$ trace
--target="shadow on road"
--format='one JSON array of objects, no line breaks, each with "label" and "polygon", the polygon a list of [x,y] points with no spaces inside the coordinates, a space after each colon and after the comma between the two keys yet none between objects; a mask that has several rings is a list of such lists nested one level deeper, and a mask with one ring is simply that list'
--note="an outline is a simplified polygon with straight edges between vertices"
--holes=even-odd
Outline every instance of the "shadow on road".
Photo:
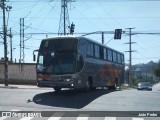
[{"label": "shadow on road", "polygon": [[64,90],[59,93],[55,92],[50,92],[38,94],[33,97],[33,102],[37,104],[49,106],[60,107],[70,108],[74,108],[79,109],[84,107],[94,100],[101,96],[105,94],[109,94],[110,93],[114,91],[111,91],[98,89],[93,91],[87,92],[86,92],[79,90]]}]

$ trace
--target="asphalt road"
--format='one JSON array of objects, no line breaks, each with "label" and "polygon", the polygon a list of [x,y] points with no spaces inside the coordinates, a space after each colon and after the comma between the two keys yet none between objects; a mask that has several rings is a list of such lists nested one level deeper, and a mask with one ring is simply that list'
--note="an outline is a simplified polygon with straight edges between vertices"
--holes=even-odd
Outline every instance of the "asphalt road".
[{"label": "asphalt road", "polygon": [[[153,91],[139,91],[135,89],[131,89],[119,91],[111,91],[99,89],[94,91],[88,92],[81,91],[79,90],[75,91],[71,90],[64,90],[59,93],[54,92],[53,89],[45,88],[0,88],[0,111],[41,111],[39,112],[46,111],[52,111],[48,113],[50,117],[46,119],[52,119],[57,120],[62,119],[62,116],[65,116],[66,112],[63,111],[68,111],[69,117],[63,117],[63,120],[66,119],[70,120],[71,119],[86,120],[90,119],[95,120],[130,120],[158,120],[160,119],[160,117],[153,117],[149,118],[145,116],[138,116],[138,114],[144,114],[150,113],[148,114],[157,113],[154,111],[160,111],[160,84],[156,84],[153,88]],[[135,114],[130,116],[131,112],[113,112],[115,111],[135,111]],[[0,120],[3,119],[7,120],[12,119],[7,117],[2,117]],[[57,113],[53,113],[53,111],[61,111],[63,112]],[[109,114],[106,116],[112,116],[112,118],[105,117],[105,114]],[[35,120],[39,118],[31,118],[26,120],[34,119]],[[76,117],[80,115],[84,117]],[[102,111],[100,112],[94,112],[96,111]],[[149,112],[143,112],[147,110]],[[95,116],[99,116],[96,119]],[[71,111],[77,111],[75,112],[70,112]],[[136,111],[141,111],[137,113]],[[122,119],[122,117],[126,117],[124,118]],[[90,111],[92,112],[85,112]]]}]

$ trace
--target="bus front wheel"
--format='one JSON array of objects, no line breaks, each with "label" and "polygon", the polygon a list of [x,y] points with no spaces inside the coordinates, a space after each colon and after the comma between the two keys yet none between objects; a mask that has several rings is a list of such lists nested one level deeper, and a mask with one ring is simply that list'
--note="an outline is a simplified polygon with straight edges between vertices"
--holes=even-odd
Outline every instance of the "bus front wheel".
[{"label": "bus front wheel", "polygon": [[60,92],[61,90],[62,89],[58,87],[54,87],[54,89],[56,92]]}]

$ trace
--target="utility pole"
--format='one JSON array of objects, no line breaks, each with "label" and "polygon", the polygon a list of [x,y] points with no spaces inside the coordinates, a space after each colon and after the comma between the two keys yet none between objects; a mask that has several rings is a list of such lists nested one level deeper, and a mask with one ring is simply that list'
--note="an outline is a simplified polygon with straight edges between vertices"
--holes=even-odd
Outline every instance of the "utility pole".
[{"label": "utility pole", "polygon": [[68,2],[73,2],[76,0],[61,0],[61,10],[60,19],[59,26],[58,35],[65,35],[70,33],[70,24],[68,10]]},{"label": "utility pole", "polygon": [[128,28],[129,30],[129,62],[130,60],[129,65],[129,78],[130,84],[132,87],[132,48],[131,43],[132,45],[131,40],[131,30],[134,28]]},{"label": "utility pole", "polygon": [[132,50],[132,44],[136,42],[131,42],[131,38],[132,34],[131,32],[133,31],[131,30],[135,28],[126,28],[129,29],[129,43],[125,43],[125,44],[129,44],[129,51],[125,51],[128,52],[129,52],[129,83],[131,87],[132,85],[132,52],[135,52],[133,51]]},{"label": "utility pole", "polygon": [[12,51],[13,50],[12,45],[12,36],[11,27],[10,30],[10,36],[9,34],[10,40],[10,52],[11,52],[10,56],[11,54],[10,58],[11,62],[13,62],[13,58]]},{"label": "utility pole", "polygon": [[8,64],[7,51],[7,40],[6,36],[7,36],[6,30],[6,26],[5,13],[5,0],[1,0],[2,4],[3,14],[3,32],[4,46],[4,72],[5,70],[4,80],[5,86],[8,86]]},{"label": "utility pole", "polygon": [[104,44],[104,32],[102,32],[102,44]]},{"label": "utility pole", "polygon": [[[68,14],[67,1],[66,0],[62,0],[62,5],[63,3],[62,7],[65,8],[63,10],[64,14],[63,12],[64,17],[63,21],[64,23],[63,22],[64,26],[64,35],[66,35],[66,27],[67,29],[66,22],[66,16]],[[69,14],[67,18],[69,19]],[[67,11],[67,14],[66,13]],[[69,21],[68,20],[68,22],[69,22]]]},{"label": "utility pole", "polygon": [[24,18],[20,18],[20,58],[19,62],[22,63],[23,62],[24,63],[25,54],[24,53],[24,45],[25,47],[24,40]]}]

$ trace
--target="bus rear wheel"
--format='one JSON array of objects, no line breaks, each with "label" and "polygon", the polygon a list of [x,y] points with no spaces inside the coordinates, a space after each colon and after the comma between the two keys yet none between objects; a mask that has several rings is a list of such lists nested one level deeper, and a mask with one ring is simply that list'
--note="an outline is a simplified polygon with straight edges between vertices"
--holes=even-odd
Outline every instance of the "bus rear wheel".
[{"label": "bus rear wheel", "polygon": [[113,86],[109,86],[107,87],[109,91],[110,90],[116,90],[116,86],[115,85]]}]

